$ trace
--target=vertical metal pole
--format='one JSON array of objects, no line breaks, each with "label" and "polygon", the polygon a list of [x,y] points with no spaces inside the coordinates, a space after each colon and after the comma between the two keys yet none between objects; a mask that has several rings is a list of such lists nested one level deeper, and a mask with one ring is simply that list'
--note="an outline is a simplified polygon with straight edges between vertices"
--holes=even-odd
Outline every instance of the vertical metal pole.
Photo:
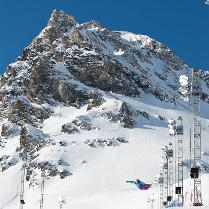
[{"label": "vertical metal pole", "polygon": [[173,152],[174,154],[173,150],[173,146],[172,143],[169,143],[169,146],[167,151],[168,165],[168,175],[169,173],[168,177],[169,175],[168,180],[169,184],[168,197],[169,199],[168,200],[169,204],[172,200],[173,198]]},{"label": "vertical metal pole", "polygon": [[163,170],[160,172],[159,183],[160,188],[158,189],[160,189],[160,193],[159,197],[160,201],[159,200],[160,204],[160,209],[163,208],[163,197],[164,193],[163,195],[164,181],[163,174]]},{"label": "vertical metal pole", "polygon": [[174,194],[173,189],[174,185],[176,185],[176,176],[177,176],[176,172],[177,168],[176,170],[177,159],[176,161],[177,151],[176,150],[177,144],[175,139],[176,133],[176,121],[172,119],[168,121],[169,125],[168,123],[169,131],[169,135],[172,136],[173,140],[175,147],[175,149],[173,149],[173,143],[171,142],[170,142],[168,147],[166,147],[166,154],[168,165],[168,179],[169,185],[168,194],[167,198],[168,204],[172,202],[172,200],[176,199]]},{"label": "vertical metal pole", "polygon": [[168,201],[167,203],[168,191],[168,159],[166,151],[167,153],[167,147],[166,145],[166,150],[164,150],[164,154],[163,156],[164,160],[163,165],[163,171],[164,185],[163,194],[164,192],[163,205],[166,207],[168,203]]},{"label": "vertical metal pole", "polygon": [[23,209],[24,203],[25,205],[24,196],[24,192],[25,176],[26,167],[27,157],[27,153],[25,149],[24,149],[22,153],[22,161],[21,176],[21,180],[20,195],[20,207],[18,208]]},{"label": "vertical metal pole", "polygon": [[183,206],[183,173],[183,121],[181,116],[179,116],[177,122],[176,134],[177,144],[177,174],[178,190],[179,188],[178,195],[178,206]]},{"label": "vertical metal pole", "polygon": [[190,172],[194,172],[194,175],[190,175],[194,177],[194,199],[193,206],[202,206],[201,187],[201,129],[200,110],[200,106],[201,90],[200,73],[199,69],[195,68],[194,68],[192,72],[192,79],[191,92],[193,116],[193,158],[194,162],[193,163],[193,171]]},{"label": "vertical metal pole", "polygon": [[41,181],[41,192],[40,205],[40,209],[43,209],[44,195],[44,191],[45,177],[45,168],[43,164],[41,167],[42,171],[41,176],[42,180]]},{"label": "vertical metal pole", "polygon": [[151,205],[151,209],[154,209],[154,204],[155,200],[154,193],[152,193],[148,198],[148,203],[149,201]]}]

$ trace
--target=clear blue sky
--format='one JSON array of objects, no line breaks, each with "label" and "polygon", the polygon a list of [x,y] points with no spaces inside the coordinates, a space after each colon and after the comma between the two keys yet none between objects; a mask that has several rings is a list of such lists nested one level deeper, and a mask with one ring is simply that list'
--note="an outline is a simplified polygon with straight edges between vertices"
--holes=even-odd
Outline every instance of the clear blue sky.
[{"label": "clear blue sky", "polygon": [[24,47],[30,44],[32,40],[46,25],[51,13],[53,9],[63,10],[67,13],[76,17],[77,21],[81,23],[93,20],[97,20],[105,27],[115,30],[119,30],[128,31],[141,34],[146,34],[173,49],[179,57],[192,67],[198,67],[209,71],[209,5],[205,5],[203,0],[99,0],[10,0],[0,0],[0,73],[5,72],[7,65],[15,60],[21,53]]}]

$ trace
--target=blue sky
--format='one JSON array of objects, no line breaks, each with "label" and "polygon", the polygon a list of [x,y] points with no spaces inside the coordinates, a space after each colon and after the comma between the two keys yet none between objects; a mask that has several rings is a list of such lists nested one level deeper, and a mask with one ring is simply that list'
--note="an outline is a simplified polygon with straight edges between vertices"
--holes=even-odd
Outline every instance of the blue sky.
[{"label": "blue sky", "polygon": [[97,20],[105,27],[115,30],[119,30],[128,31],[141,34],[145,34],[151,37],[173,49],[179,57],[192,67],[198,67],[202,69],[209,70],[209,5],[205,5],[203,0],[114,0],[106,0],[104,1],[88,0],[15,0],[1,0],[0,5],[0,73],[5,72],[7,65],[15,60],[21,53],[24,47],[30,44],[32,40],[46,25],[51,13],[53,9],[63,10],[67,13],[76,17],[77,21],[81,23],[93,20]]}]

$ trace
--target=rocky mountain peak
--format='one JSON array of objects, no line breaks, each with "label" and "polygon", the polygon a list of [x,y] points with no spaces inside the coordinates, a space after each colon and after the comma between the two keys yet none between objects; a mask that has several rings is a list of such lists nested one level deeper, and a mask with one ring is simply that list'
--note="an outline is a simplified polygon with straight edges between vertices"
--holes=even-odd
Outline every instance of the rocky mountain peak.
[{"label": "rocky mountain peak", "polygon": [[55,28],[63,27],[66,30],[75,26],[76,26],[77,23],[74,17],[72,16],[67,15],[64,11],[60,11],[54,10],[52,13],[47,25],[47,26]]},{"label": "rocky mountain peak", "polygon": [[78,25],[78,24],[73,16],[71,16],[67,15],[64,11],[58,11],[54,10],[52,13],[47,25],[47,26],[41,33],[38,37],[39,38],[43,37],[47,42],[51,44],[58,38],[62,37],[62,35]]}]

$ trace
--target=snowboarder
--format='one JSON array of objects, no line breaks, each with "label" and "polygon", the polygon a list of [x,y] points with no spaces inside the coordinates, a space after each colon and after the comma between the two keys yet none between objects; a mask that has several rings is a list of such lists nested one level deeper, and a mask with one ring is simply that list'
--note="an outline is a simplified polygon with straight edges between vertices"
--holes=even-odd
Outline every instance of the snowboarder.
[{"label": "snowboarder", "polygon": [[135,180],[137,181],[126,181],[127,183],[131,183],[136,185],[140,190],[148,190],[151,186],[153,184],[146,184],[138,179]]}]

